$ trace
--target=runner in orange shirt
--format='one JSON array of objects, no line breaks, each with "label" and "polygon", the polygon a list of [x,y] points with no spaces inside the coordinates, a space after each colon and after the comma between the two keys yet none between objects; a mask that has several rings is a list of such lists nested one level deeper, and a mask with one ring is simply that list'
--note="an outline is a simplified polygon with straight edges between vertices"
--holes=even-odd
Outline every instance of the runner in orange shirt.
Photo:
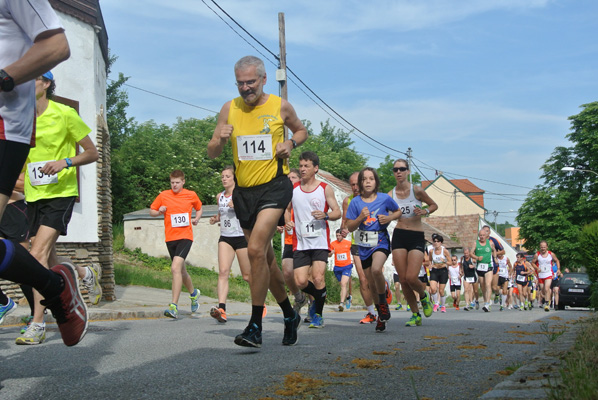
[{"label": "runner in orange shirt", "polygon": [[351,278],[353,266],[351,259],[351,241],[344,239],[340,229],[336,229],[336,240],[330,243],[331,252],[334,254],[334,273],[341,286],[340,303],[338,307],[339,312],[343,312],[345,302],[347,297],[348,287],[348,283]]},{"label": "runner in orange shirt", "polygon": [[[198,300],[200,293],[199,289],[194,289],[191,278],[185,267],[185,260],[193,242],[193,232],[191,224],[197,225],[202,215],[202,204],[196,193],[183,188],[185,181],[183,172],[175,169],[170,175],[171,190],[166,190],[160,193],[150,207],[150,214],[153,218],[164,214],[165,240],[172,262],[171,269],[173,277],[172,282],[172,301],[164,312],[165,317],[178,318],[178,303],[183,283],[190,293],[191,305],[191,311],[195,312],[199,306]],[[192,219],[192,209],[196,209],[196,216]]]}]

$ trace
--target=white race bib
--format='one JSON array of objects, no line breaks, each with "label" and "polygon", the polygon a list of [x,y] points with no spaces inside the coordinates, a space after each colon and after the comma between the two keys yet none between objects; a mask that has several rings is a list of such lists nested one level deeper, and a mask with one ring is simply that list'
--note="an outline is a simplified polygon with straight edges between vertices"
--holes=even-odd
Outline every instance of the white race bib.
[{"label": "white race bib", "polygon": [[475,283],[475,277],[466,277],[465,280],[466,282],[471,283]]},{"label": "white race bib", "polygon": [[311,220],[313,221],[304,222],[294,226],[298,235],[304,238],[313,238],[320,237],[324,235],[325,221],[323,220]]},{"label": "white race bib", "polygon": [[221,219],[221,229],[222,233],[232,233],[236,230],[232,223],[231,219],[229,218],[223,218],[225,219]]},{"label": "white race bib", "polygon": [[451,284],[455,286],[459,286],[461,283],[461,282],[460,278],[452,278],[451,280]]},{"label": "white race bib", "polygon": [[507,275],[507,267],[499,267],[499,275]]},{"label": "white race bib", "polygon": [[347,254],[345,253],[341,253],[336,255],[336,260],[339,261],[346,261],[347,259]]},{"label": "white race bib", "polygon": [[262,135],[247,135],[237,136],[237,151],[239,160],[244,161],[271,160],[273,156],[272,155],[273,150],[272,141],[272,135],[266,134]]},{"label": "white race bib", "polygon": [[173,228],[190,226],[189,225],[189,214],[187,213],[182,213],[178,214],[171,214],[171,224]]},{"label": "white race bib", "polygon": [[477,265],[477,270],[480,271],[488,271],[489,265],[490,264],[480,263],[478,264]]},{"label": "white race bib", "polygon": [[522,275],[517,275],[516,280],[518,282],[525,282],[526,280],[526,276]]},{"label": "white race bib", "polygon": [[44,161],[29,163],[27,167],[28,169],[30,182],[32,186],[46,185],[51,184],[58,183],[58,179],[57,174],[52,175],[48,175],[40,171],[45,165],[45,164],[55,160],[47,160],[49,161]]},{"label": "white race bib", "polygon": [[359,246],[366,247],[376,247],[378,243],[379,235],[379,231],[369,231],[357,230],[357,234],[355,240]]}]

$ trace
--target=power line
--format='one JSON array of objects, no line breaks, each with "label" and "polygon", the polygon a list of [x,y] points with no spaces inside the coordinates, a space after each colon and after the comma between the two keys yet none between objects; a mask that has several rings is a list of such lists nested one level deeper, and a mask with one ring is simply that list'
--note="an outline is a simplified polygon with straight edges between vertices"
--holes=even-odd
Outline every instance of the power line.
[{"label": "power line", "polygon": [[[144,92],[173,101],[206,111],[216,114],[218,114],[218,111],[211,110],[203,107],[199,106],[180,100],[167,96],[145,89],[138,87],[125,83],[122,84],[125,86],[130,87],[137,90]],[[110,79],[110,81],[115,82],[114,80]]]},{"label": "power line", "polygon": [[[314,96],[334,114],[340,118],[354,130],[360,133],[364,136],[383,147],[399,154],[407,155],[407,153],[393,148],[381,142],[362,131],[346,119],[319,96],[304,82],[299,77],[287,64],[287,70]],[[256,38],[252,35],[238,22],[221,7],[217,4],[215,0],[211,0],[230,20],[246,33],[255,41],[278,61],[280,57],[271,51]],[[228,23],[225,24],[238,34]],[[201,1],[214,12],[206,3],[205,0]],[[340,123],[337,119],[333,117],[336,121]]]}]

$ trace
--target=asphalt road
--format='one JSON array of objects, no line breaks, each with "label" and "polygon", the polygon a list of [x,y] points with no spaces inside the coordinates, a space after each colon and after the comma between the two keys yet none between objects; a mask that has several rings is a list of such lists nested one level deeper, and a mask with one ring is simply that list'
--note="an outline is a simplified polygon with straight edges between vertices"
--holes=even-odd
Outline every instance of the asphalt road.
[{"label": "asphalt road", "polygon": [[322,329],[308,329],[306,325],[301,325],[298,344],[292,348],[281,345],[283,327],[281,314],[270,312],[264,323],[264,345],[259,351],[235,346],[232,339],[246,326],[248,315],[230,316],[228,324],[219,324],[210,318],[186,316],[178,320],[160,319],[101,322],[92,323],[83,342],[72,348],[63,346],[55,325],[48,325],[47,342],[37,346],[18,346],[14,344],[17,328],[0,326],[0,399],[229,399],[286,399],[293,395],[298,399],[413,399],[418,397],[432,399],[470,399],[478,397],[505,378],[498,372],[524,363],[549,342],[547,332],[566,329],[577,320],[589,316],[588,312],[572,310],[545,313],[537,309],[521,312],[514,310],[486,313],[448,310],[446,314],[436,313],[419,327],[409,328],[403,326],[410,314],[394,310],[385,333],[375,333],[374,325],[358,325],[363,311],[336,312],[326,309],[324,315],[326,326]]}]

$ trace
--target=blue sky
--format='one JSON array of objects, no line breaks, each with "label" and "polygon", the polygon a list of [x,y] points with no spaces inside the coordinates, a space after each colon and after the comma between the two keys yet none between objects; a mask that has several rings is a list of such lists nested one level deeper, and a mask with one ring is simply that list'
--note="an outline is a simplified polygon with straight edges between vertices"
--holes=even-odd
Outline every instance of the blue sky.
[{"label": "blue sky", "polygon": [[[266,0],[221,0],[217,3],[273,53],[278,54],[278,12],[285,12],[288,66],[321,98],[355,127],[399,152],[413,149],[414,163],[429,180],[438,169],[451,179],[466,177],[486,192],[486,209],[499,212],[497,221],[512,221],[528,190],[539,184],[540,168],[557,145],[568,145],[565,136],[571,127],[567,118],[580,112],[579,105],[598,100],[598,1],[513,0],[344,1]],[[262,56],[227,26],[200,0],[159,1],[155,0],[101,0],[111,51],[119,57],[112,71],[130,76],[129,84],[210,110],[219,111],[223,103],[237,95],[233,71],[234,61],[247,54]],[[129,114],[141,122],[152,119],[159,123],[172,124],[178,118],[203,118],[213,113],[128,88],[130,103]],[[314,126],[330,118],[332,124],[348,131],[348,125],[335,121],[291,82],[288,95],[300,118],[310,120]],[[371,141],[356,134],[355,148],[369,156],[369,164],[376,167],[387,152],[397,158],[399,153],[370,146]],[[235,25],[235,29],[267,56],[268,92],[278,94],[273,58]],[[208,0],[204,1],[229,23],[233,23]]]}]

